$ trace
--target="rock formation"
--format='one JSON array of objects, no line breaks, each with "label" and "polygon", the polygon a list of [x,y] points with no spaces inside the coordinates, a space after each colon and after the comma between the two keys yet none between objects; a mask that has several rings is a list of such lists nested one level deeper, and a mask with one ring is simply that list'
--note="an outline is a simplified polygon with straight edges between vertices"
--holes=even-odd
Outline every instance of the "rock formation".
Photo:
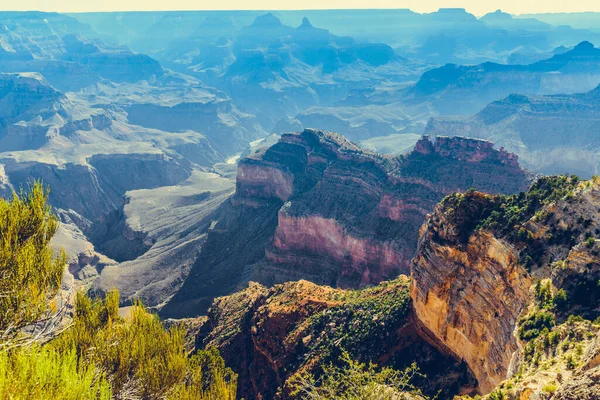
[{"label": "rock formation", "polygon": [[[8,197],[38,178],[51,188],[49,201],[62,218],[61,240],[53,243],[72,252],[70,261],[73,277],[89,283],[101,275],[93,288],[108,289],[119,285],[125,302],[133,295],[140,296],[149,307],[161,304],[179,288],[205,237],[210,223],[207,216],[229,197],[233,182],[206,173],[205,169],[243,151],[263,133],[253,117],[238,111],[228,99],[193,80],[175,79],[166,73],[156,85],[104,82],[84,93],[60,92],[38,73],[0,74],[0,195]],[[142,200],[157,214],[143,219],[136,211],[139,204],[131,194],[139,190],[151,190],[143,194],[157,198]],[[98,50],[92,43],[80,41],[78,51],[96,54]],[[171,132],[156,128],[172,120],[179,120]],[[142,223],[154,217],[162,218],[163,228]],[[158,188],[169,190],[173,198],[166,201],[162,191]],[[148,113],[156,117],[138,126]],[[181,217],[184,212],[194,212],[194,217]],[[177,224],[168,223],[169,218],[177,219]],[[203,118],[193,118],[200,110]],[[128,280],[118,279],[123,276],[134,277]]]},{"label": "rock formation", "polygon": [[307,372],[318,372],[320,366],[336,360],[343,348],[354,358],[402,368],[417,360],[427,377],[421,382],[427,395],[440,391],[445,398],[474,383],[464,365],[441,353],[418,336],[410,312],[407,277],[402,277],[372,288],[353,291],[334,289],[305,281],[291,282],[268,289],[253,282],[243,291],[215,300],[208,315],[208,321],[201,327],[196,344],[198,348],[214,346],[218,348],[228,364],[240,375],[238,395],[247,399],[289,398],[293,388],[294,377]]},{"label": "rock formation", "polygon": [[306,130],[298,134],[285,134],[277,144],[241,160],[239,164],[235,196],[223,207],[208,240],[183,288],[162,312],[169,313],[196,313],[205,310],[213,297],[230,293],[250,280],[269,285],[290,280],[307,279],[316,283],[342,287],[360,287],[377,283],[409,271],[410,261],[416,249],[419,227],[427,214],[444,195],[473,187],[491,192],[514,193],[525,187],[526,177],[513,155],[493,149],[491,143],[461,138],[438,138],[434,145],[428,138],[423,138],[412,153],[402,157],[384,156],[364,150],[337,134],[313,130]]},{"label": "rock formation", "polygon": [[426,331],[426,335],[438,340],[460,359],[464,360],[474,373],[483,392],[488,392],[505,379],[513,354],[517,349],[517,342],[513,334],[518,316],[529,299],[529,288],[533,281],[519,264],[516,248],[486,232],[475,233],[465,242],[459,233],[464,223],[456,214],[473,212],[469,209],[446,211],[453,206],[461,207],[457,204],[443,204],[438,206],[423,228],[423,233],[419,240],[419,248],[413,262],[411,291],[415,312],[420,324]]},{"label": "rock formation", "polygon": [[595,246],[598,222],[594,212],[590,213],[598,204],[598,183],[594,181],[581,183],[575,178],[556,177],[537,180],[528,191],[517,196],[499,197],[473,192],[449,196],[438,205],[423,227],[412,269],[411,294],[416,317],[424,331],[442,349],[447,349],[459,359],[464,360],[477,379],[481,393],[488,393],[517,370],[525,342],[539,335],[539,331],[525,335],[522,326],[516,336],[517,328],[539,312],[546,312],[547,300],[541,300],[541,283],[536,291],[538,305],[532,308],[530,290],[535,279],[549,278],[554,288],[564,290],[567,303],[550,308],[560,319],[573,312],[593,320],[599,315],[596,300],[600,294],[596,286],[600,274],[591,252],[597,253]]},{"label": "rock formation", "polygon": [[[600,296],[597,239],[600,223],[595,212],[600,200],[599,181],[583,181],[570,177],[551,177],[537,179],[526,192],[509,196],[491,195],[473,191],[447,196],[427,219],[421,230],[417,254],[412,263],[411,278],[402,277],[367,289],[353,290],[335,289],[303,281],[287,283],[270,288],[254,283],[241,292],[214,300],[197,338],[197,348],[216,346],[240,377],[240,394],[247,398],[288,398],[294,377],[305,372],[316,373],[344,348],[356,359],[399,368],[415,360],[427,373],[429,378],[416,384],[428,394],[442,389],[441,398],[479,393],[487,399],[520,398],[595,399],[600,393],[598,343],[597,300]],[[419,151],[435,151],[435,144],[420,142]],[[445,149],[448,144],[443,141],[436,147]]]}]

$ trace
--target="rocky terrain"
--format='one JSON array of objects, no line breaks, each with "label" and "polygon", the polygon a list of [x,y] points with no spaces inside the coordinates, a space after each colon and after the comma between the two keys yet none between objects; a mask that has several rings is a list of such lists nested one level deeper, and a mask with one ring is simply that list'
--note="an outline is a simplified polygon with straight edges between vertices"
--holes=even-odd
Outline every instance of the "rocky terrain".
[{"label": "rocky terrain", "polygon": [[[440,340],[442,344],[467,363],[478,381],[482,392],[490,392],[507,377],[520,382],[546,360],[550,366],[558,351],[554,350],[574,324],[579,321],[584,333],[568,334],[574,341],[584,341],[576,346],[582,350],[588,345],[589,333],[597,329],[585,324],[583,318],[593,321],[598,315],[596,304],[598,270],[585,253],[595,252],[597,229],[594,212],[589,212],[597,206],[598,182],[557,177],[540,179],[523,195],[508,197],[495,197],[474,192],[447,197],[437,208],[424,227],[416,257],[413,262],[411,291],[415,312],[427,332]],[[564,363],[571,359],[567,375],[583,362],[581,353],[574,362],[569,354],[570,344],[562,347],[563,356],[557,358]],[[561,381],[554,373],[556,387],[569,380]],[[579,320],[565,317],[571,314],[578,315]],[[561,373],[560,365],[549,369]],[[537,347],[543,340],[549,344]]]},{"label": "rocky terrain", "polygon": [[524,166],[531,170],[547,174],[560,173],[575,173],[583,177],[590,177],[598,172],[597,141],[598,122],[600,114],[600,87],[586,93],[567,95],[533,96],[512,95],[500,101],[493,102],[472,117],[451,119],[437,118],[430,120],[425,132],[434,135],[457,135],[481,138],[491,141],[519,155]]},{"label": "rocky terrain", "polygon": [[[0,163],[2,196],[11,196],[11,191],[27,187],[35,179],[41,180],[51,188],[49,201],[64,221],[53,244],[69,251],[72,276],[88,283],[96,279],[105,266],[112,265],[120,274],[135,268],[136,281],[126,281],[122,288],[125,294],[132,295],[143,288],[154,305],[159,304],[177,289],[196,255],[206,228],[200,221],[227,197],[234,183],[205,171],[212,166],[246,150],[263,132],[252,116],[240,112],[221,94],[189,80],[152,86],[136,83],[100,84],[84,93],[58,91],[38,73],[0,74],[0,101],[3,106],[0,121]],[[143,202],[153,204],[154,213],[144,218],[162,218],[163,226],[151,228],[148,223],[141,223],[130,210]],[[138,204],[136,192],[140,189],[158,189],[145,192],[145,200]],[[103,282],[111,282],[116,273],[109,267],[103,277]],[[164,210],[169,210],[178,223],[169,225]],[[170,132],[156,128],[168,128],[168,119],[178,121],[178,125],[172,124]],[[140,270],[157,270],[142,279]],[[194,212],[193,218],[181,218],[181,213]],[[204,118],[192,118],[201,111]]]},{"label": "rocky terrain", "polygon": [[473,191],[448,196],[438,205],[422,227],[416,256],[412,262],[410,279],[403,277],[358,291],[335,289],[302,281],[277,285],[270,289],[252,282],[245,291],[215,300],[197,337],[197,347],[217,346],[235,371],[240,371],[240,394],[247,398],[289,398],[295,375],[311,371],[318,374],[319,368],[346,350],[357,359],[398,367],[415,361],[427,371],[428,379],[417,383],[427,394],[442,390],[442,398],[452,398],[452,394],[462,394],[465,400],[478,393],[488,398],[595,399],[600,393],[598,377],[598,299],[597,224],[595,214],[589,211],[598,207],[600,183],[567,177],[553,177],[537,180],[526,192],[509,196],[495,196]]},{"label": "rocky terrain", "polygon": [[[471,64],[489,60],[502,62],[515,51],[548,52],[561,45],[572,46],[583,40],[593,40],[596,36],[593,16],[586,19],[591,23],[577,24],[577,14],[572,17],[568,14],[516,16],[497,10],[479,18],[461,8],[443,8],[429,13],[420,13],[405,9],[333,10],[278,10],[273,12],[284,24],[298,27],[306,16],[315,26],[328,28],[335,35],[355,38],[361,42],[382,42],[401,50],[404,55],[412,57],[425,57],[439,64],[451,62]],[[202,36],[214,36],[229,37],[265,12],[251,10],[230,11],[176,11],[89,13],[71,14],[78,20],[89,25],[106,39],[116,39],[140,52],[155,55],[160,59],[166,46],[176,50],[202,41]]]},{"label": "rocky terrain", "polygon": [[165,73],[158,62],[147,55],[134,53],[122,46],[111,46],[101,41],[91,27],[81,23],[74,18],[55,13],[0,13],[0,17],[4,28],[1,34],[0,61],[1,59],[0,72],[37,72],[42,74],[58,89],[64,91],[76,91],[99,82],[105,79],[116,82],[132,82],[159,78]]},{"label": "rocky terrain", "polygon": [[411,315],[408,288],[408,278],[402,277],[372,288],[356,291],[335,289],[325,286],[319,286],[303,280],[274,286],[271,290],[254,282],[244,291],[215,300],[197,338],[196,346],[200,348],[216,346],[233,369],[240,372],[239,395],[249,399],[289,398],[294,386],[294,379],[304,373],[317,371],[320,366],[337,359],[342,348],[362,360],[371,360],[399,368],[407,366],[414,360],[418,360],[427,374],[427,394],[435,394],[440,389],[445,399],[456,393],[462,385],[467,386],[474,382],[465,367],[437,350],[418,335]]},{"label": "rocky terrain", "polygon": [[182,288],[162,311],[166,315],[193,315],[205,311],[213,297],[233,292],[252,280],[268,285],[291,280],[306,279],[316,283],[342,287],[363,287],[408,272],[416,247],[419,227],[427,214],[444,195],[474,187],[494,193],[513,193],[525,188],[527,178],[514,155],[493,149],[491,142],[457,138],[438,138],[434,143],[425,137],[417,143],[413,152],[401,157],[383,156],[360,148],[339,135],[315,130],[306,130],[298,134],[284,134],[277,144],[249,156],[239,162],[235,195],[225,203],[217,213],[206,243]]},{"label": "rocky terrain", "polygon": [[161,61],[174,70],[194,76],[226,92],[241,108],[257,116],[264,129],[271,130],[280,119],[293,116],[311,106],[332,104],[336,101],[342,99],[352,90],[375,85],[377,81],[386,80],[398,81],[416,78],[419,68],[396,54],[391,47],[383,43],[358,43],[349,37],[339,37],[325,29],[317,28],[305,17],[297,28],[286,25],[272,13],[257,16],[253,23],[240,29],[215,35],[214,28],[220,21],[207,20],[204,27],[213,34],[199,35],[193,40],[181,41],[166,53],[158,56]]}]

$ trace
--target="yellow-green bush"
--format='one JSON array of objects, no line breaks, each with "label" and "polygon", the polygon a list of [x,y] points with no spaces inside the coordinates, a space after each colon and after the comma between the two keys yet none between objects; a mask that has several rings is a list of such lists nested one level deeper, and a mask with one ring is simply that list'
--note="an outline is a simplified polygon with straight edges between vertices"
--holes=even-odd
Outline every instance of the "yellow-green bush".
[{"label": "yellow-green bush", "polygon": [[29,348],[21,347],[0,351],[0,399],[7,399],[95,399],[102,400],[111,398],[111,388],[110,384],[103,374],[93,365],[86,366],[78,365],[78,359],[76,353],[73,349],[64,353],[57,352],[52,347],[35,345]]},{"label": "yellow-green bush", "polygon": [[235,399],[237,376],[229,369],[225,367],[223,360],[215,349],[189,356],[184,348],[185,332],[176,327],[166,331],[157,316],[145,310],[140,303],[133,305],[126,319],[118,317],[119,292],[109,292],[104,301],[92,301],[86,296],[79,293],[76,303],[76,311],[73,326],[48,345],[61,353],[75,348],[82,364],[96,366],[110,378],[114,394],[121,397],[159,398],[220,399]]},{"label": "yellow-green bush", "polygon": [[114,398],[222,400],[232,400],[236,398],[237,376],[227,367],[216,349],[209,349],[190,356],[184,349],[184,331],[178,328],[165,329],[157,316],[147,311],[139,304],[133,306],[127,318],[119,318],[118,313],[118,292],[110,292],[104,301],[92,301],[86,295],[78,294],[74,324],[53,340],[42,346],[22,347],[0,350],[0,399],[103,399]]},{"label": "yellow-green bush", "polygon": [[412,381],[413,377],[420,374],[415,364],[401,371],[387,367],[381,368],[371,362],[367,364],[358,362],[352,359],[347,352],[343,352],[340,358],[343,366],[331,364],[324,366],[322,373],[319,378],[309,374],[303,374],[296,376],[291,379],[292,394],[293,398],[316,400],[340,399],[355,400],[421,399],[426,400],[418,389],[413,386]]},{"label": "yellow-green bush", "polygon": [[[40,183],[36,183],[29,193],[14,196],[13,201],[0,200],[0,311],[0,399],[107,399],[111,398],[225,400],[235,400],[237,376],[227,367],[216,349],[206,350],[190,356],[184,348],[184,331],[176,327],[167,331],[157,316],[149,312],[139,302],[133,306],[127,318],[119,317],[119,292],[108,292],[104,300],[92,300],[81,292],[77,295],[72,325],[46,343],[37,343],[21,329],[36,322],[51,309],[52,299],[59,287],[65,262],[64,255],[55,260],[48,244],[58,226],[58,221],[46,203],[48,194]],[[13,341],[17,335],[23,340]]]},{"label": "yellow-green bush", "polygon": [[48,191],[44,189],[41,183],[36,182],[29,192],[13,196],[12,202],[0,198],[0,311],[0,335],[5,338],[17,334],[21,328],[39,319],[49,308],[49,301],[56,293],[59,287],[65,262],[64,255],[56,259],[53,258],[53,253],[48,244],[58,227],[58,221],[47,204]]}]

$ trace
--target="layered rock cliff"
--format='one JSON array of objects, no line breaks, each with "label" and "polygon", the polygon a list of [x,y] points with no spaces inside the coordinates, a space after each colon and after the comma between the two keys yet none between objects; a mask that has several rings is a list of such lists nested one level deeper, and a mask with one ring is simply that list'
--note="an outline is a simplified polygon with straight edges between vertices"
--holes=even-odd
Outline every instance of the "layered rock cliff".
[{"label": "layered rock cliff", "polygon": [[[597,212],[600,201],[600,181],[579,181],[576,177],[547,177],[536,180],[526,192],[508,196],[486,194],[472,190],[448,196],[438,204],[421,229],[417,253],[412,262],[410,280],[403,277],[362,290],[343,290],[301,281],[266,287],[252,282],[245,291],[215,299],[197,338],[197,348],[217,346],[226,360],[240,375],[240,395],[252,399],[288,398],[295,376],[304,373],[316,374],[345,349],[356,360],[370,361],[400,369],[415,361],[428,378],[414,382],[428,395],[442,390],[439,398],[451,398],[455,393],[468,400],[477,393],[487,399],[596,399],[600,393],[598,350],[600,279],[598,236],[600,221]],[[428,149],[436,149],[433,144],[420,143]]]},{"label": "layered rock cliff", "polygon": [[[477,378],[482,391],[487,392],[506,378],[507,370],[517,346],[513,332],[518,316],[529,299],[529,288],[532,282],[526,271],[518,263],[518,255],[515,248],[501,239],[496,238],[488,232],[477,232],[466,238],[460,234],[466,215],[459,216],[455,214],[472,213],[470,209],[454,209],[449,219],[444,213],[451,206],[443,204],[437,208],[424,227],[424,231],[419,241],[419,250],[413,262],[411,292],[416,315],[428,334],[468,364]],[[449,207],[441,211],[444,206]]]},{"label": "layered rock cliff", "polygon": [[401,157],[384,156],[362,149],[339,135],[315,130],[306,130],[298,134],[285,134],[278,143],[240,161],[235,196],[223,206],[207,242],[183,288],[163,311],[167,314],[193,314],[205,311],[213,297],[230,293],[252,280],[268,285],[291,280],[306,279],[316,283],[342,287],[363,287],[407,273],[417,244],[418,230],[426,215],[444,195],[474,187],[490,192],[513,193],[525,188],[526,176],[513,155],[493,149],[489,142],[459,138],[439,138],[433,143],[427,138],[423,138],[412,153]]},{"label": "layered rock cliff", "polygon": [[[580,182],[577,178],[551,177],[537,180],[527,192],[511,196],[492,196],[476,192],[449,196],[438,205],[423,227],[412,269],[411,293],[415,315],[425,335],[441,349],[445,349],[466,362],[478,381],[480,392],[487,393],[512,375],[537,373],[537,367],[530,369],[535,340],[548,342],[553,325],[573,313],[592,320],[598,316],[596,300],[599,296],[596,239],[598,230],[597,211],[600,189],[596,181]],[[565,335],[558,330],[553,334],[556,340]],[[550,359],[556,355],[543,353],[538,356]]]}]

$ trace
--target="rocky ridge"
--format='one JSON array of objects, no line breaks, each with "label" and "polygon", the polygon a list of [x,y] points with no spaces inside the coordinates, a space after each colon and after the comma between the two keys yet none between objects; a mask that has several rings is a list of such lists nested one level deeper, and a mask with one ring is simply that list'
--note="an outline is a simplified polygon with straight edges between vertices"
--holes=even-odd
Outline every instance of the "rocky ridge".
[{"label": "rocky ridge", "polygon": [[[433,145],[428,138],[423,138],[412,153],[401,157],[384,156],[364,150],[337,134],[313,130],[306,130],[298,134],[284,134],[277,144],[249,156],[239,162],[235,195],[221,209],[207,242],[182,289],[162,312],[200,312],[208,307],[211,298],[231,292],[252,280],[268,285],[290,280],[307,279],[316,283],[342,287],[363,287],[408,272],[418,239],[418,229],[427,214],[444,195],[473,187],[492,192],[514,193],[525,187],[527,178],[513,155],[493,149],[491,143],[461,138],[441,138]],[[503,176],[502,180],[489,178]]]},{"label": "rocky ridge", "polygon": [[235,370],[240,372],[240,393],[247,398],[289,398],[294,377],[304,372],[318,373],[319,368],[347,349],[355,359],[397,367],[416,361],[427,371],[428,379],[417,384],[427,394],[442,389],[442,399],[458,394],[467,400],[478,393],[489,399],[593,399],[600,395],[598,352],[599,311],[598,223],[595,211],[600,201],[600,184],[597,180],[581,181],[573,177],[550,177],[537,179],[526,192],[508,196],[490,195],[475,191],[447,196],[428,218],[421,230],[417,254],[412,263],[410,279],[403,277],[367,289],[353,290],[335,289],[302,281],[276,285],[270,289],[252,282],[246,290],[214,301],[197,338],[197,348],[216,346]]},{"label": "rocky ridge", "polygon": [[491,102],[499,100],[513,93],[524,93],[538,95],[581,93],[594,89],[600,81],[598,66],[600,62],[600,49],[594,47],[592,43],[584,41],[568,51],[561,54],[556,54],[548,59],[525,65],[509,65],[487,62],[477,65],[462,65],[450,64],[425,72],[417,83],[407,90],[404,102],[408,104],[425,102],[430,104],[442,116],[469,115],[477,112]]},{"label": "rocky ridge", "polygon": [[421,382],[427,395],[440,391],[446,397],[457,393],[463,387],[473,383],[472,378],[464,366],[439,351],[419,337],[410,313],[407,276],[368,289],[356,290],[342,290],[313,284],[304,280],[277,285],[269,289],[253,282],[247,289],[232,295],[216,299],[198,335],[196,344],[198,348],[217,347],[230,366],[240,373],[239,396],[250,399],[294,398],[294,380],[305,373],[318,373],[320,366],[337,361],[342,349],[361,361],[371,361],[400,368],[406,367],[414,360],[418,360],[427,378]]},{"label": "rocky ridge", "polygon": [[575,173],[583,177],[590,177],[598,171],[598,159],[596,153],[598,146],[597,136],[600,107],[600,87],[588,92],[568,95],[526,96],[513,94],[502,100],[488,104],[485,108],[473,116],[464,118],[432,118],[424,131],[433,135],[456,135],[480,138],[492,141],[499,146],[505,146],[509,151],[519,154],[523,165],[533,171],[549,174],[558,173]]}]

